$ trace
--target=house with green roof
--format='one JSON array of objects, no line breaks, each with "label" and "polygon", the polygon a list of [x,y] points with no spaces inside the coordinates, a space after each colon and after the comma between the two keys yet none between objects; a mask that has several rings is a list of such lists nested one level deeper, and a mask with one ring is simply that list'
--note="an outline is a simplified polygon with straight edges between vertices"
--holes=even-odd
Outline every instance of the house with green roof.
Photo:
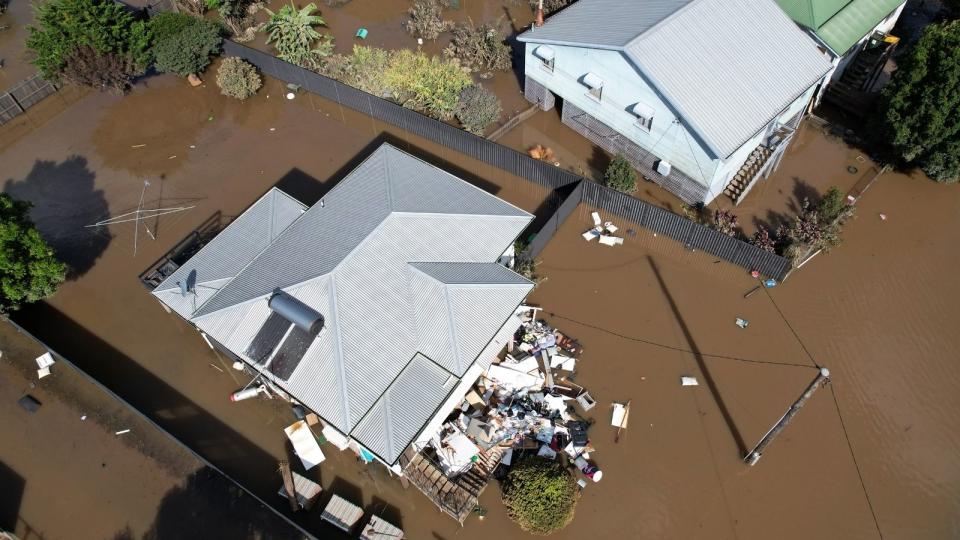
[{"label": "house with green roof", "polygon": [[873,36],[888,34],[893,28],[904,8],[907,0],[776,0],[780,7],[815,39],[834,64],[834,70],[827,78],[827,86],[832,81],[838,80],[846,68],[869,43]]}]

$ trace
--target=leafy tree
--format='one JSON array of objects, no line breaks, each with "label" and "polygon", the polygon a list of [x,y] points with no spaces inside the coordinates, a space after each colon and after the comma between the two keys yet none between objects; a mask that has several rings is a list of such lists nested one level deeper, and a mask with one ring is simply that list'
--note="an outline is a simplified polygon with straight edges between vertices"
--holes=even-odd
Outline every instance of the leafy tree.
[{"label": "leafy tree", "polygon": [[456,116],[466,130],[481,135],[485,129],[500,117],[502,110],[500,99],[494,94],[480,85],[472,85],[465,88],[460,95],[456,111]]},{"label": "leafy tree", "polygon": [[834,186],[829,188],[817,204],[817,212],[822,222],[826,223],[837,222],[841,223],[854,214],[854,207],[848,204],[844,195],[837,187]]},{"label": "leafy tree", "polygon": [[[310,69],[316,69],[321,67],[323,59],[333,54],[333,37],[327,34],[321,35],[313,26],[325,26],[325,21],[318,15],[313,13],[317,11],[317,7],[313,2],[298,11],[292,4],[285,5],[275,13],[268,9],[264,9],[270,16],[269,20],[264,28],[268,35],[267,44],[273,44],[278,53],[278,57],[291,63]],[[313,47],[316,41],[321,42]]]},{"label": "leafy tree", "polygon": [[772,253],[776,253],[776,240],[767,228],[760,226],[751,239],[751,243],[762,250]]},{"label": "leafy tree", "polygon": [[83,45],[72,50],[66,58],[66,62],[62,72],[62,77],[76,84],[104,90],[110,89],[122,94],[130,90],[135,77],[139,72],[131,58],[113,53],[99,54],[91,46]]},{"label": "leafy tree", "polygon": [[434,40],[442,33],[453,29],[454,23],[443,19],[442,10],[450,5],[448,0],[414,0],[413,4],[408,10],[410,17],[406,24],[407,31],[412,35],[421,37],[425,39]]},{"label": "leafy tree", "polygon": [[216,23],[198,19],[178,32],[169,37],[158,41],[154,47],[155,66],[158,71],[172,73],[184,76],[201,72],[210,64],[212,56],[220,52],[222,42],[221,29]]},{"label": "leafy tree", "polygon": [[573,518],[576,501],[576,482],[568,470],[556,462],[534,456],[521,459],[512,466],[502,486],[502,497],[509,516],[525,531],[538,534],[548,534],[566,526]]},{"label": "leafy tree", "polygon": [[444,51],[445,56],[459,59],[462,65],[474,72],[487,71],[499,71],[508,70],[511,65],[511,49],[505,42],[500,26],[501,20],[494,23],[484,23],[479,26],[475,26],[471,18],[467,22],[454,28],[452,41]]},{"label": "leafy tree", "polygon": [[229,57],[224,59],[218,68],[216,82],[222,94],[242,100],[246,99],[254,95],[262,87],[262,80],[255,67],[249,63],[238,57]]},{"label": "leafy tree", "polygon": [[470,76],[455,59],[445,60],[438,57],[428,57],[423,53],[406,49],[391,52],[390,63],[385,78],[385,84],[393,94],[394,99],[406,107],[421,110],[441,120],[447,120],[453,117],[458,104],[461,91],[472,83]]},{"label": "leafy tree", "polygon": [[[102,65],[100,60],[80,62],[80,59],[91,60],[90,55],[111,55],[115,58],[104,62],[115,67],[121,65],[126,66],[128,83],[112,84],[108,87],[128,87],[130,79],[145,72],[150,62],[150,32],[145,22],[138,20],[122,5],[111,0],[52,0],[39,5],[36,14],[37,26],[28,27],[29,35],[25,44],[35,55],[33,63],[45,79],[56,81],[62,77],[73,83],[84,85],[93,81],[93,86],[102,87],[96,73],[76,71],[84,67]],[[64,72],[70,57],[74,57],[74,65],[69,73]],[[80,46],[90,47],[88,51],[76,52]],[[116,80],[118,73],[113,73],[109,79]]]},{"label": "leafy tree", "polygon": [[18,309],[22,304],[38,301],[53,294],[61,283],[65,280],[67,268],[65,264],[59,261],[50,247],[44,240],[28,216],[31,205],[27,202],[15,200],[5,193],[0,193],[0,313]]},{"label": "leafy tree", "polygon": [[176,12],[161,12],[150,18],[148,24],[151,35],[151,42],[154,46],[161,41],[171,38],[188,27],[196,23],[198,19],[192,16]]},{"label": "leafy tree", "polygon": [[919,41],[902,58],[888,85],[882,91],[877,110],[878,114],[869,124],[880,144],[889,146],[895,159],[907,164],[918,165],[935,180],[943,182],[956,181],[960,176],[960,161],[956,151],[960,143],[960,72],[960,20],[928,25]]},{"label": "leafy tree", "polygon": [[636,190],[637,173],[624,155],[618,154],[614,158],[609,165],[604,174],[602,183],[606,186],[625,193],[631,193]]}]

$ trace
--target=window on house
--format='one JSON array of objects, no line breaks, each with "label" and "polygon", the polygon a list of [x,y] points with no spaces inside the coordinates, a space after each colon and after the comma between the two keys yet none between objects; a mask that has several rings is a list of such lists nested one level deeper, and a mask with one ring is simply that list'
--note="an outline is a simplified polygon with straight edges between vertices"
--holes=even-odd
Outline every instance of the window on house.
[{"label": "window on house", "polygon": [[652,128],[653,117],[655,112],[653,108],[640,102],[636,102],[631,108],[631,112],[637,117],[636,125],[646,132],[650,132]]},{"label": "window on house", "polygon": [[544,45],[537,47],[534,51],[534,55],[540,60],[541,64],[540,63],[541,68],[551,73],[554,71],[555,61],[555,51],[550,47]]},{"label": "window on house", "polygon": [[601,101],[604,82],[601,78],[592,72],[588,72],[582,79],[583,83],[589,90],[587,95],[596,100]]}]

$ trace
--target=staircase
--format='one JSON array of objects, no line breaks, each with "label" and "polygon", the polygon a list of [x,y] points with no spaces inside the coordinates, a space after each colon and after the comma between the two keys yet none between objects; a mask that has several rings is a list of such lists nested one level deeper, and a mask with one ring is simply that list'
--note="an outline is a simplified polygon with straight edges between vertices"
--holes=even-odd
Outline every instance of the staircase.
[{"label": "staircase", "polygon": [[838,80],[830,85],[824,97],[825,101],[859,117],[863,117],[868,111],[876,96],[872,89],[880,72],[895,48],[895,43],[880,41],[877,45],[860,51]]},{"label": "staircase", "polygon": [[766,146],[760,145],[750,154],[744,164],[725,188],[724,193],[736,204],[738,204],[757,176],[763,169],[772,154],[774,150]]},{"label": "staircase", "polygon": [[461,525],[477,505],[478,498],[488,483],[491,475],[501,460],[503,451],[500,447],[495,447],[485,453],[481,454],[480,458],[469,470],[454,477],[448,477],[432,459],[420,452],[415,452],[411,446],[401,456],[400,463],[404,476],[431,500],[442,511],[457,520]]}]

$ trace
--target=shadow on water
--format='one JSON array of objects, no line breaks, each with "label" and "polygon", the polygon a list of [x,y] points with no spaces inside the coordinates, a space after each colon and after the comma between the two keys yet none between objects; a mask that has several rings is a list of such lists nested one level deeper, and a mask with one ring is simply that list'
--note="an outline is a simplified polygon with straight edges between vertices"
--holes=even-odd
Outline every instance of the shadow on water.
[{"label": "shadow on water", "polygon": [[11,531],[15,529],[19,515],[19,511],[26,482],[25,479],[0,460],[0,530],[7,530]]},{"label": "shadow on water", "polygon": [[[29,329],[39,339],[55,350],[71,351],[70,360],[83,370],[161,426],[196,452],[215,463],[217,467],[272,504],[279,485],[279,478],[275,472],[276,458],[268,453],[141,366],[136,362],[98,337],[70,318],[42,301],[25,308],[16,314],[15,321]],[[188,535],[156,536],[166,538],[233,538],[237,536],[213,534],[206,536]],[[167,504],[172,508],[187,508],[188,495],[182,495]],[[191,530],[206,518],[191,511],[179,518],[187,517],[193,524]],[[199,487],[206,477],[198,476],[194,481],[194,487]],[[239,514],[232,517],[241,522],[250,521]],[[285,514],[290,515],[280,504],[281,499],[275,507]],[[175,526],[171,510],[165,510],[171,513],[169,527]]]},{"label": "shadow on water", "polygon": [[106,218],[109,214],[109,207],[102,190],[95,189],[95,175],[89,168],[85,157],[74,155],[59,163],[39,159],[25,178],[21,180],[7,179],[3,189],[14,198],[29,201],[34,205],[31,211],[31,217],[42,235],[57,253],[58,257],[70,266],[69,278],[74,279],[88,272],[110,243],[112,236],[105,228],[90,228],[85,226]]},{"label": "shadow on water", "polygon": [[776,231],[781,226],[788,227],[795,217],[801,213],[804,201],[808,201],[814,205],[818,204],[823,195],[812,185],[801,178],[795,176],[793,179],[794,184],[792,196],[787,202],[787,208],[789,213],[778,212],[773,210],[768,210],[764,219],[757,216],[753,217],[753,223],[758,229],[762,227],[772,232]]},{"label": "shadow on water", "polygon": [[143,536],[142,540],[160,540],[174,538],[210,538],[295,540],[303,537],[272,512],[224,477],[212,469],[205,467],[191,474],[183,485],[171,489],[162,500],[153,524]]},{"label": "shadow on water", "polygon": [[687,342],[708,387],[724,420],[729,428],[740,453],[738,457],[743,457],[748,452],[745,443],[723,399],[699,349],[666,284],[662,277],[658,267],[652,257],[648,256],[647,259],[665,297]]}]

